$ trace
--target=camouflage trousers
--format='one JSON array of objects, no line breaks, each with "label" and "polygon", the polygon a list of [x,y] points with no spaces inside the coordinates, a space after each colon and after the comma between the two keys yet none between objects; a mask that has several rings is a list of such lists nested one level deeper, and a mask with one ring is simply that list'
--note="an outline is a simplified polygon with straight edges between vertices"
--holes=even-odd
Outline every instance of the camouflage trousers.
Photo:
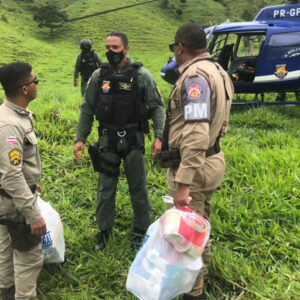
[{"label": "camouflage trousers", "polygon": [[0,288],[8,288],[15,285],[15,300],[29,300],[36,299],[36,286],[37,280],[43,265],[43,256],[41,247],[41,243],[27,252],[22,252],[15,249],[12,249],[10,236],[6,225],[0,225]]}]

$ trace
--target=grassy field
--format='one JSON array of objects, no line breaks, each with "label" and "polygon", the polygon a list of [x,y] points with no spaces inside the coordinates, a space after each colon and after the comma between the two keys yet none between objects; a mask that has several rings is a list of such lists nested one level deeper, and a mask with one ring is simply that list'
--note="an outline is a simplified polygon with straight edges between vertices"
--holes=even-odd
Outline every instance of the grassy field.
[{"label": "grassy field", "polygon": [[[130,242],[133,218],[125,175],[119,178],[114,236],[105,251],[96,254],[93,249],[98,233],[94,213],[98,175],[93,172],[88,156],[80,166],[74,161],[73,148],[76,126],[81,101],[79,89],[72,86],[72,74],[80,38],[91,38],[95,50],[104,58],[104,38],[111,30],[120,29],[128,34],[131,48],[130,55],[135,60],[143,62],[156,80],[164,98],[167,99],[171,86],[160,79],[160,69],[170,54],[167,45],[172,42],[173,36],[179,25],[192,19],[202,23],[217,22],[227,19],[240,20],[244,1],[236,1],[236,5],[227,1],[188,1],[182,5],[185,14],[179,19],[169,10],[161,10],[158,3],[151,4],[66,24],[63,28],[52,35],[46,29],[40,30],[32,20],[31,9],[24,1],[2,0],[0,6],[0,65],[17,60],[30,62],[40,80],[38,98],[29,106],[37,115],[36,127],[39,137],[39,145],[43,166],[43,178],[41,184],[44,190],[43,199],[50,202],[60,214],[64,223],[67,261],[62,265],[44,265],[38,284],[39,299],[89,300],[94,299],[135,299],[125,288],[127,273],[135,254],[131,251]],[[227,160],[227,171],[224,183],[214,196],[213,211],[211,219],[212,229],[213,255],[206,287],[209,300],[224,299],[286,299],[295,300],[300,298],[300,273],[299,268],[300,246],[300,187],[300,107],[260,107],[262,108],[232,109],[229,133],[221,144]],[[168,192],[165,171],[158,168],[149,155],[151,142],[147,140],[146,159],[149,191],[153,208],[153,220],[157,219],[166,208],[160,197]],[[64,0],[57,3],[73,18],[121,6],[119,0]],[[98,139],[95,125],[88,143]],[[137,2],[124,0],[122,6]],[[264,1],[268,3],[280,4],[281,1]],[[45,1],[35,0],[34,5]],[[271,94],[266,97],[270,99],[276,96]]]}]

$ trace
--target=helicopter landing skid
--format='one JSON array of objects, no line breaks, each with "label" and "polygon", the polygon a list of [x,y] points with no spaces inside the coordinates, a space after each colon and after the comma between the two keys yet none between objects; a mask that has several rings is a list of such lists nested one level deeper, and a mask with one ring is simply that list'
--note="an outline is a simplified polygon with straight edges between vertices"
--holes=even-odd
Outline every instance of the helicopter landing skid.
[{"label": "helicopter landing skid", "polygon": [[300,105],[300,101],[277,101],[265,102],[264,99],[264,93],[261,93],[260,96],[261,100],[258,99],[258,94],[255,94],[255,96],[254,101],[250,102],[234,102],[233,101],[232,106],[251,106],[255,107],[264,106],[278,106],[282,105],[287,106],[291,106]]}]

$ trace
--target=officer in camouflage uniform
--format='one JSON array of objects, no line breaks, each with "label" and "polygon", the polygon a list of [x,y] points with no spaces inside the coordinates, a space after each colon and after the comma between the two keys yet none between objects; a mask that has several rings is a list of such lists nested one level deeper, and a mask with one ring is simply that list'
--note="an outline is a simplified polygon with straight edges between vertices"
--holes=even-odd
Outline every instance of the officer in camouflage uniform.
[{"label": "officer in camouflage uniform", "polygon": [[[178,165],[171,165],[177,160],[171,155],[170,163],[167,174],[170,194],[174,197],[175,207],[180,208],[188,205],[194,210],[209,220],[213,193],[223,180],[225,169],[224,155],[220,150],[219,140],[226,133],[233,94],[233,86],[229,77],[219,64],[212,62],[206,48],[206,35],[200,26],[196,24],[190,24],[180,27],[175,36],[175,43],[171,44],[170,48],[174,53],[179,72],[179,77],[171,92],[168,104],[166,123],[163,138],[162,151],[159,158],[177,150],[178,154]],[[203,254],[203,267],[191,291],[183,295],[183,299],[204,299],[203,290],[203,276],[207,273],[207,269],[210,258],[210,243],[208,243]],[[193,199],[189,203],[189,195]]]},{"label": "officer in camouflage uniform", "polygon": [[96,219],[101,232],[100,237],[95,249],[100,250],[104,249],[110,235],[114,220],[116,190],[118,179],[120,162],[123,161],[134,213],[134,238],[132,244],[133,248],[138,247],[145,232],[150,223],[150,216],[151,208],[146,188],[146,174],[144,158],[144,134],[148,132],[148,118],[151,117],[154,123],[155,140],[152,145],[152,152],[155,156],[161,149],[161,143],[164,119],[163,102],[155,84],[149,72],[138,63],[133,63],[127,55],[129,49],[127,36],[119,31],[109,34],[106,41],[106,54],[109,64],[103,64],[100,69],[96,70],[88,83],[81,108],[74,151],[77,161],[82,161],[79,152],[84,153],[84,144],[90,132],[95,115],[99,123],[99,168],[100,172],[96,211]]},{"label": "officer in camouflage uniform", "polygon": [[80,41],[80,47],[82,51],[77,57],[74,73],[74,87],[78,86],[77,80],[80,72],[81,76],[81,94],[83,95],[88,81],[93,72],[100,66],[101,62],[101,61],[97,53],[90,49],[92,48],[91,41],[87,39],[84,39]]},{"label": "officer in camouflage uniform", "polygon": [[19,62],[6,65],[0,69],[0,81],[6,94],[6,98],[0,108],[0,219],[11,217],[13,220],[25,218],[26,223],[31,226],[22,225],[28,230],[29,241],[23,244],[15,246],[24,237],[23,233],[17,237],[11,224],[0,225],[0,284],[3,300],[15,299],[19,300],[36,299],[36,284],[43,262],[43,258],[40,240],[40,236],[46,234],[46,225],[44,220],[41,216],[36,203],[36,188],[41,176],[41,166],[37,143],[37,138],[34,131],[32,121],[33,114],[26,109],[31,100],[36,99],[38,81],[29,64]]}]

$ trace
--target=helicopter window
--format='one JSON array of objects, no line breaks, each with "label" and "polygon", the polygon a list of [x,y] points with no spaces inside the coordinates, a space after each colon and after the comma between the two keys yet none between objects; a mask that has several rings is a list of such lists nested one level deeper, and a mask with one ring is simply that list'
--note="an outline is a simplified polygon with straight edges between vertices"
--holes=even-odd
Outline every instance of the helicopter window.
[{"label": "helicopter window", "polygon": [[239,42],[239,43],[236,55],[238,57],[252,57],[259,56],[261,48],[262,45],[265,39],[265,35],[260,34],[260,35],[255,34],[257,35],[245,35],[240,37]]},{"label": "helicopter window", "polygon": [[230,34],[224,34],[215,36],[208,48],[213,58],[216,59],[225,70],[228,70],[228,66],[229,66],[233,58],[233,50],[237,40],[237,36],[236,34],[232,34],[228,33]]},{"label": "helicopter window", "polygon": [[256,72],[256,66],[258,61],[262,46],[264,43],[265,37],[265,33],[253,33],[249,34],[241,33],[237,33],[238,41],[234,53],[233,59],[229,68],[228,73],[234,81],[253,82]]},{"label": "helicopter window", "polygon": [[224,35],[219,35],[214,38],[211,42],[209,46],[209,51],[213,57],[218,56],[225,44],[226,42],[227,36],[226,34]]},{"label": "helicopter window", "polygon": [[270,38],[266,56],[267,60],[273,60],[280,59],[293,58],[299,56],[300,56],[300,32],[294,32],[292,33],[274,34]]},{"label": "helicopter window", "polygon": [[224,47],[224,46],[232,44],[234,45],[236,44],[237,36],[234,34],[223,34],[219,35],[216,35],[211,41],[208,47],[209,52],[211,53],[212,57],[217,58],[221,52]]}]

